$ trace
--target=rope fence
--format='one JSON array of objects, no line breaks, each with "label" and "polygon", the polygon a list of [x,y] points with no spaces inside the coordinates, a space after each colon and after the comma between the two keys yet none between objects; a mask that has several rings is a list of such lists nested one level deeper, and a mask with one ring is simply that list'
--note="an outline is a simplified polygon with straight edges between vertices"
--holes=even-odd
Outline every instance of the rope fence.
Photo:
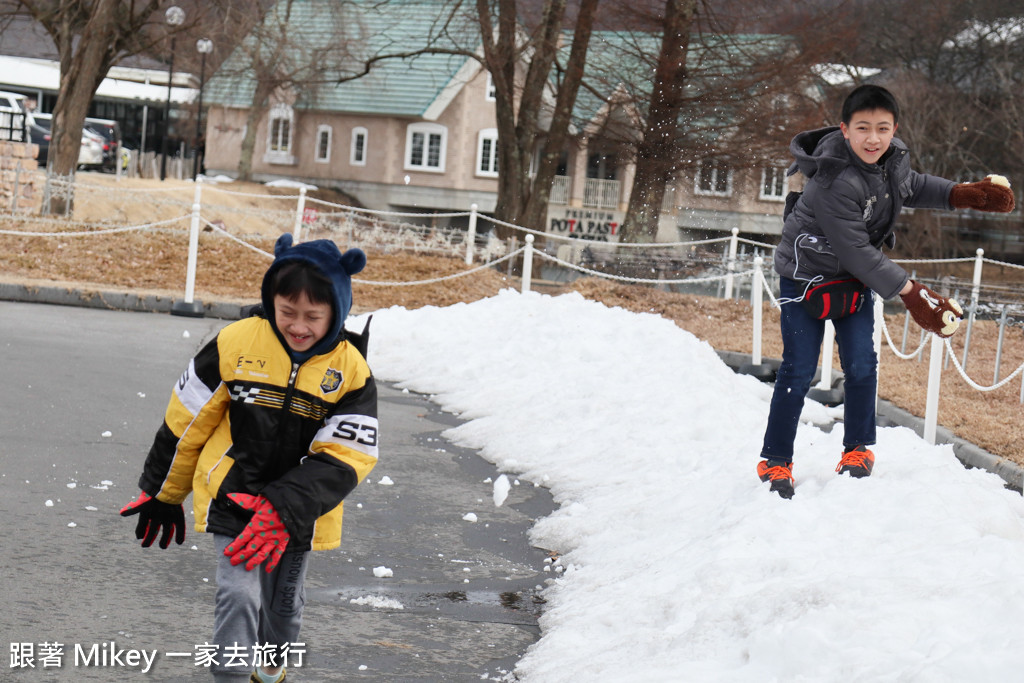
[{"label": "rope fence", "polygon": [[[225,226],[224,215],[259,218],[282,232],[291,232],[296,241],[320,236],[344,242],[346,247],[361,246],[385,250],[433,251],[463,256],[467,266],[482,257],[483,263],[455,274],[415,281],[375,281],[355,279],[360,284],[384,287],[418,287],[457,279],[522,258],[522,292],[530,292],[535,259],[561,271],[630,284],[664,287],[718,283],[723,298],[732,299],[739,284],[748,283],[753,314],[752,365],[761,366],[761,315],[763,296],[779,309],[774,286],[766,274],[762,252],[770,257],[776,245],[739,237],[737,227],[728,236],[688,241],[645,243],[592,243],[575,236],[539,231],[481,214],[474,203],[469,212],[395,212],[344,205],[308,196],[304,186],[295,194],[254,194],[224,188],[215,183],[195,183],[192,202],[163,194],[181,193],[181,188],[125,188],[78,182],[74,191],[144,197],[145,203],[170,210],[189,210],[175,217],[126,226],[107,223],[74,223],[74,230],[0,230],[0,235],[45,239],[56,237],[83,237],[162,229],[189,221],[188,263],[182,314],[203,314],[194,297],[199,230],[206,229],[270,259],[274,256]],[[963,360],[957,358],[950,340],[932,339],[932,354],[949,359],[964,382],[978,392],[996,391],[1024,373],[1024,363],[999,380],[999,363],[1005,330],[1020,323],[1008,319],[1007,304],[1002,304],[996,373],[991,386],[976,381],[966,372],[971,335],[978,314],[992,315],[999,309],[981,301],[983,267],[987,265],[1024,270],[1022,265],[985,258],[980,248],[974,258],[896,260],[904,265],[975,263],[964,333]],[[612,266],[620,270],[627,265],[660,273],[656,278],[602,271],[535,247],[538,237],[553,246],[593,247],[616,255]],[[905,354],[909,324],[904,325],[903,345],[897,348],[878,299],[875,306],[879,333],[875,348],[880,352],[883,339],[894,355],[901,360],[921,360],[931,335],[923,335],[917,348]],[[925,434],[933,441],[941,363],[931,360]],[[219,205],[209,199],[217,194],[276,203],[279,207],[253,208]],[[828,324],[822,359],[821,386],[831,379],[833,329]],[[508,240],[496,240],[491,231],[485,244],[481,244],[476,231],[480,221],[505,228],[515,236]],[[21,225],[67,226],[69,221],[35,216],[15,215]],[[1019,286],[986,284],[985,291],[1008,297],[1018,292]],[[664,277],[671,270],[687,272],[699,269],[706,271],[683,277]],[[698,258],[693,253],[722,244],[722,253],[709,252]],[[741,245],[752,249],[754,254],[739,254]],[[465,222],[466,227],[450,225],[453,219]],[[447,221],[449,225],[428,225],[437,221]],[[1024,381],[1020,396],[1024,403]],[[648,253],[656,256],[627,256]],[[708,275],[707,270],[724,271]]]}]

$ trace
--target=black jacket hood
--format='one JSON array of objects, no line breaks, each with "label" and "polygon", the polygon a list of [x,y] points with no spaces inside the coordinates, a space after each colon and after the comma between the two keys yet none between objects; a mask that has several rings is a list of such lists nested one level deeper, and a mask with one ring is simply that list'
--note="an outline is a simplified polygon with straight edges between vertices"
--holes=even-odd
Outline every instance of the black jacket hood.
[{"label": "black jacket hood", "polygon": [[[790,145],[790,151],[795,160],[787,174],[792,175],[799,171],[808,178],[817,176],[817,181],[825,188],[831,186],[833,180],[846,168],[851,165],[857,166],[864,170],[877,172],[877,165],[867,164],[855,154],[839,127],[832,126],[800,133],[793,138]],[[900,139],[893,137],[889,152],[896,150],[907,150],[906,146]]]}]

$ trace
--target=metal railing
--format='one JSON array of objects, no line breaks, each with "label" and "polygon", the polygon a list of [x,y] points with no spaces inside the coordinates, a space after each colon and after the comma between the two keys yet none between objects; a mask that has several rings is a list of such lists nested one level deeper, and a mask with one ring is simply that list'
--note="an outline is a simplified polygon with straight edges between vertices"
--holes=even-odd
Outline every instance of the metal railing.
[{"label": "metal railing", "polygon": [[564,176],[556,175],[553,181],[549,198],[549,204],[567,205],[569,201],[571,184],[571,180],[569,176]]},{"label": "metal railing", "polygon": [[584,195],[582,205],[587,208],[618,209],[621,184],[619,180],[607,180],[588,178],[584,182]]}]

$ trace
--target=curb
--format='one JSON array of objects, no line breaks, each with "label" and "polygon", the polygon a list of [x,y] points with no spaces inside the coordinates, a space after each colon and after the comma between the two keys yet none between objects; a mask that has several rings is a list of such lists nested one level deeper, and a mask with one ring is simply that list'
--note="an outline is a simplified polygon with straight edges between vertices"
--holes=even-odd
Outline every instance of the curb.
[{"label": "curb", "polygon": [[[946,428],[938,426],[936,430],[937,443],[951,444],[956,457],[965,467],[983,469],[1002,477],[1008,488],[1024,493],[1024,467],[1010,460],[993,454],[968,441],[956,436]],[[923,438],[924,428],[924,419],[900,408],[885,400],[879,399],[876,413],[881,419],[882,426],[902,426],[910,429]],[[728,351],[719,351],[718,356],[735,371],[749,366],[752,355]],[[777,359],[762,359],[762,365],[777,368],[781,361]]]},{"label": "curb", "polygon": [[[189,307],[182,299],[156,294],[138,294],[130,292],[72,288],[44,287],[7,283],[0,283],[0,300],[16,302],[61,305],[124,311],[171,313],[179,309]],[[217,319],[236,320],[242,317],[242,310],[249,307],[251,303],[209,302],[201,304],[204,316]]]}]

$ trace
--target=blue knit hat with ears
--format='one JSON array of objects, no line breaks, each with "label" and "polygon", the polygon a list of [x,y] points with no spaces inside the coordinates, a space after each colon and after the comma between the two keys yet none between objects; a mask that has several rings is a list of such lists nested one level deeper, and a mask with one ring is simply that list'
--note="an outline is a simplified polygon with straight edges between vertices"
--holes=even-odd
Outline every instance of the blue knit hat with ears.
[{"label": "blue knit hat with ears", "polygon": [[327,333],[311,350],[302,355],[306,358],[329,351],[337,342],[352,304],[351,275],[357,274],[365,267],[367,260],[365,253],[357,248],[350,249],[343,254],[333,241],[325,239],[315,240],[294,245],[292,233],[285,233],[275,242],[275,259],[264,276],[261,292],[263,307],[275,330],[279,334],[274,319],[274,305],[271,290],[274,274],[282,265],[295,261],[302,261],[311,264],[324,276],[332,282],[334,295],[332,324]]}]

